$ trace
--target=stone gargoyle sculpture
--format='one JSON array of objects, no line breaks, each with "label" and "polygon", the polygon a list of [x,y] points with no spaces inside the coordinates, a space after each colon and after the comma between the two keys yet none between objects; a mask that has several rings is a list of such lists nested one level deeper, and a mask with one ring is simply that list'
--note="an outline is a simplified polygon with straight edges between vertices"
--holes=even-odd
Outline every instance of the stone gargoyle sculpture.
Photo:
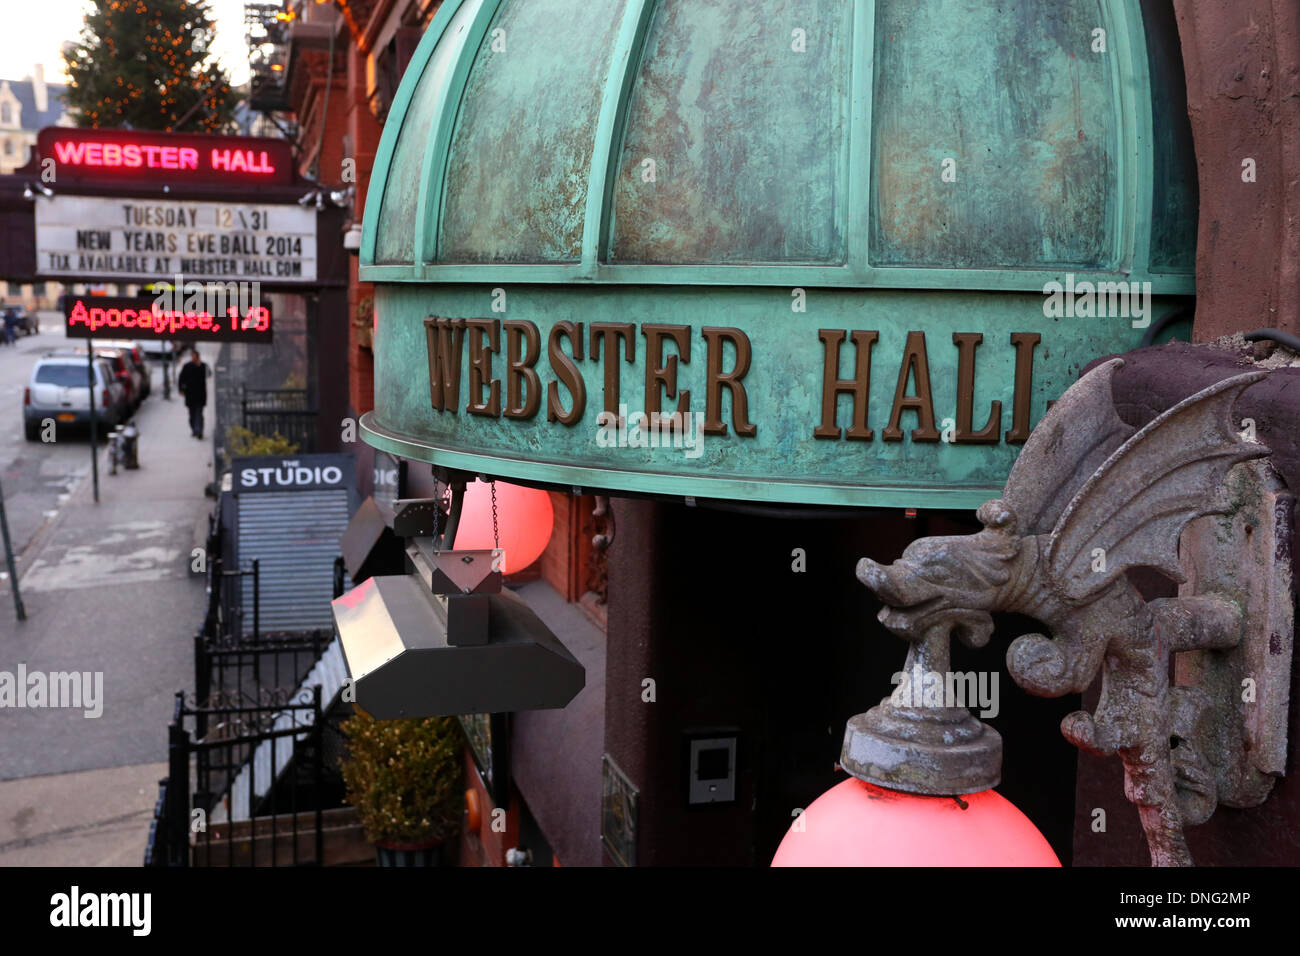
[{"label": "stone gargoyle sculpture", "polygon": [[[1125,795],[1137,806],[1154,865],[1191,865],[1182,827],[1207,820],[1217,801],[1240,807],[1258,804],[1285,766],[1285,741],[1278,756],[1277,734],[1285,735],[1287,673],[1262,674],[1252,667],[1276,667],[1278,633],[1285,631],[1285,670],[1289,673],[1291,634],[1289,599],[1264,606],[1258,589],[1290,584],[1290,565],[1275,567],[1275,554],[1262,556],[1268,567],[1252,564],[1250,539],[1289,534],[1291,500],[1263,459],[1270,450],[1242,435],[1231,414],[1236,397],[1265,375],[1255,371],[1218,382],[1164,412],[1138,431],[1115,413],[1110,383],[1123,362],[1115,358],[1093,369],[1064,394],[1033,432],[1007,479],[1003,495],[977,509],[984,530],[971,535],[919,539],[888,567],[862,558],[856,576],[882,599],[881,623],[916,646],[940,632],[981,648],[993,635],[992,611],[1014,611],[1040,621],[1051,635],[1027,634],[1010,643],[1005,660],[1012,678],[1031,694],[1047,697],[1083,692],[1102,674],[1101,696],[1095,713],[1075,712],[1062,721],[1063,736],[1085,752],[1120,756],[1125,770]],[[1179,597],[1146,602],[1125,573],[1136,567],[1154,568],[1183,585]],[[1218,572],[1197,566],[1193,547],[1179,541],[1188,526],[1205,516],[1218,516],[1207,531]],[[1171,655],[1198,651],[1236,654],[1191,668],[1185,686],[1171,682]],[[1236,700],[1245,679],[1269,681],[1259,712]],[[1250,763],[1251,737],[1272,753],[1273,764]],[[1274,642],[1272,657],[1251,656],[1259,633]],[[1274,616],[1253,629],[1247,617]]]}]

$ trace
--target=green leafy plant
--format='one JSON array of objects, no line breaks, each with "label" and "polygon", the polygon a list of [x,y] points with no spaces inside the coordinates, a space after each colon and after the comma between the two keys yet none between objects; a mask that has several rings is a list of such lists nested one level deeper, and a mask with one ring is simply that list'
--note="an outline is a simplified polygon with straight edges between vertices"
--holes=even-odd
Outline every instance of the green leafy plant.
[{"label": "green leafy plant", "polygon": [[378,843],[431,843],[451,835],[459,826],[464,798],[463,769],[464,738],[458,721],[452,717],[378,721],[359,708],[341,727],[348,741],[348,753],[342,767],[347,803],[356,808],[369,840]]},{"label": "green leafy plant", "polygon": [[242,426],[231,426],[226,432],[226,450],[228,458],[270,455],[279,455],[290,456],[299,452],[299,444],[288,440],[277,432],[270,436],[260,435]]}]

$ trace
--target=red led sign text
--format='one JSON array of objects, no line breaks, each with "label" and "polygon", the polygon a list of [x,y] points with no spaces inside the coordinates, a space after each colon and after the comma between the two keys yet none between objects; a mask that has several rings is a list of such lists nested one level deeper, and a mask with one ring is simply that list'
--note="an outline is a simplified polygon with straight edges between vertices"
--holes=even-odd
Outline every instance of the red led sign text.
[{"label": "red led sign text", "polygon": [[85,141],[75,142],[57,140],[53,143],[57,163],[79,166],[122,167],[180,170],[199,170],[201,159],[206,165],[201,168],[213,171],[242,172],[272,176],[276,171],[265,150],[213,148],[202,154],[192,147]]},{"label": "red led sign text", "polygon": [[264,305],[231,305],[219,313],[195,309],[173,309],[162,307],[158,299],[146,297],[69,296],[64,300],[65,332],[69,338],[182,339],[192,341],[271,342],[271,311]]},{"label": "red led sign text", "polygon": [[86,129],[50,127],[39,131],[38,151],[42,160],[53,159],[58,182],[77,184],[146,180],[153,182],[218,184],[257,182],[283,184],[294,181],[290,145],[287,141],[255,137],[236,137],[159,133],[144,131]]}]

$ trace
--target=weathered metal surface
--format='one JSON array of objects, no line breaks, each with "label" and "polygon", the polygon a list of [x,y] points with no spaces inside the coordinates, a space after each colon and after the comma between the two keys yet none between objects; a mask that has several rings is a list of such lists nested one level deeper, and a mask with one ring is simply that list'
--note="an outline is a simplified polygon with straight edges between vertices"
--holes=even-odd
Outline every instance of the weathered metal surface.
[{"label": "weathered metal surface", "polygon": [[[1188,294],[1194,289],[1186,256],[1195,208],[1191,154],[1174,149],[1184,124],[1167,91],[1182,78],[1176,59],[1148,49],[1144,21],[1152,25],[1152,44],[1168,39],[1168,11],[1109,0],[1016,0],[993,7],[970,0],[778,0],[760,5],[732,0],[631,0],[584,6],[569,0],[504,0],[488,3],[448,0],[413,59],[381,141],[372,188],[384,198],[368,204],[361,254],[362,280],[375,282],[632,283],[1038,290],[1070,268],[1113,281],[1152,281],[1154,294]],[[942,179],[946,158],[955,160],[955,181]],[[1105,51],[1094,51],[1094,30],[1105,30]],[[583,29],[551,29],[580,20]]]},{"label": "weathered metal surface", "polygon": [[536,262],[575,261],[580,257],[595,128],[601,103],[602,86],[599,80],[607,74],[616,35],[622,22],[625,0],[555,0],[545,3],[512,1],[502,4],[479,50],[461,104],[450,148],[438,256],[447,262]]},{"label": "weathered metal surface", "polygon": [[842,263],[845,259],[846,172],[852,5],[838,0],[781,0],[760,4],[715,0],[663,0],[654,20],[627,114],[626,132],[614,187],[613,233],[609,261],[657,263],[781,262]]},{"label": "weathered metal surface", "polygon": [[[1193,292],[1191,277],[1150,271],[1152,235],[1165,245],[1190,228],[1190,177],[1156,166],[1150,70],[1174,71],[1171,57],[1148,53],[1143,22],[1168,15],[1109,0],[1014,0],[995,10],[972,0],[803,0],[754,5],[730,0],[630,0],[584,7],[569,0],[449,0],[411,63],[381,144],[362,246],[362,279],[376,282],[376,411],[366,419],[366,440],[393,453],[467,471],[600,489],[824,504],[972,507],[997,491],[1030,427],[1091,357],[1130,349],[1142,340],[1126,309],[1105,319],[1043,316],[1048,282],[1101,281],[1150,284],[1152,322],[1174,304],[1161,295]],[[674,448],[598,445],[598,412],[620,413],[623,398],[629,415],[719,405],[728,432],[711,427],[698,457]],[[855,419],[844,389],[825,399],[823,335],[840,339],[838,376],[854,376],[855,349],[872,349],[868,415]],[[428,318],[458,324],[440,360],[463,348],[461,378],[430,389],[435,362],[424,336]],[[745,359],[747,415],[736,413],[736,391],[710,385]],[[594,354],[593,325],[632,322],[632,334]],[[532,398],[525,380],[504,367],[519,360],[542,377]],[[558,366],[571,359],[585,388],[571,393]],[[1032,354],[1032,376],[1017,376],[1021,345]],[[611,346],[633,356],[604,367]],[[944,182],[943,158],[955,159],[955,181]],[[957,441],[940,441],[946,419],[956,425]],[[1162,179],[1162,206],[1153,212],[1154,179]],[[470,394],[476,358],[486,380]],[[1191,160],[1166,148],[1161,163]]]},{"label": "weathered metal surface", "polygon": [[[1067,392],[1034,433],[1012,471],[1002,496],[978,509],[984,530],[972,536],[920,539],[889,567],[862,559],[857,574],[885,603],[880,620],[893,632],[917,642],[941,624],[973,646],[983,645],[993,630],[991,611],[1015,611],[1041,621],[1053,636],[1027,635],[1014,640],[1007,651],[1007,668],[1020,686],[1041,697],[1084,691],[1100,671],[1103,686],[1097,713],[1075,712],[1062,721],[1063,736],[1089,753],[1118,754],[1125,765],[1125,795],[1137,805],[1154,865],[1190,865],[1183,826],[1206,818],[1214,800],[1249,806],[1263,801],[1284,752],[1292,620],[1289,608],[1290,557],[1286,546],[1291,503],[1264,467],[1252,461],[1268,455],[1268,448],[1239,436],[1231,407],[1241,392],[1265,376],[1257,371],[1223,380],[1179,403],[1136,432],[1114,413],[1110,379],[1123,360],[1115,359],[1097,367]],[[1156,568],[1185,585],[1178,600],[1145,603],[1124,572],[1134,567]],[[1181,651],[1198,651],[1197,668],[1179,667],[1179,679],[1198,683],[1170,688],[1170,656]],[[1252,709],[1234,704],[1242,676],[1252,676],[1263,691]],[[1185,572],[1179,557],[1179,539],[1191,523],[1212,515],[1189,535]],[[1257,758],[1246,754],[1257,738],[1266,751]]]},{"label": "weathered metal surface", "polygon": [[[426,316],[492,320],[492,287],[442,286],[432,290],[384,285],[375,290],[381,318],[375,339],[375,411],[363,420],[367,441],[395,454],[479,473],[594,488],[758,500],[913,507],[974,507],[1001,488],[1020,446],[1006,436],[1016,428],[1017,398],[1024,404],[1024,429],[1038,423],[1046,404],[1070,386],[1084,357],[1134,348],[1142,332],[1123,319],[1044,319],[1040,296],[878,291],[809,292],[806,312],[792,311],[789,290],[613,288],[601,292],[539,286],[506,288],[504,322],[533,324],[538,332],[538,401],[527,416],[509,417],[508,336],[502,326],[495,347],[481,348],[497,394],[496,414],[472,413],[466,406],[489,396],[488,382],[471,398],[470,333],[458,345],[462,373],[444,409],[433,408]],[[707,411],[710,347],[702,329],[723,326],[745,330],[750,352],[744,384],[751,435],[737,435],[734,394],[722,387],[719,402],[726,434],[704,434],[693,458],[684,447],[602,446],[599,417],[611,399],[605,392],[607,349],[593,358],[591,334],[598,323],[632,323],[632,362],[616,356],[619,398],[629,414],[648,410],[646,383],[649,365],[676,361],[677,393],[659,386],[661,411],[672,412],[687,391],[692,416]],[[822,423],[827,349],[820,330],[840,330],[838,376],[851,380],[857,372],[853,330],[874,330],[865,421],[870,439],[849,438],[851,395],[837,396],[837,437],[816,437]],[[918,377],[929,380],[934,432],[922,429],[917,410],[900,410],[896,440],[886,438],[909,342],[925,349],[925,369],[910,367],[904,395],[918,395]],[[969,409],[971,436],[993,421],[992,443],[943,439],[946,419],[950,438],[957,439],[961,350],[952,335],[984,330],[973,354]],[[569,336],[558,336],[556,346],[582,377],[584,386],[572,424],[550,419],[550,390],[567,417],[574,398],[549,347],[560,323],[569,323],[581,345],[576,359]],[[648,361],[646,324],[682,326],[690,357],[664,339],[660,363]],[[1012,333],[1042,336],[1032,349],[1032,381],[1017,394],[1017,355]],[[736,345],[720,342],[722,371],[736,368]],[[1168,306],[1156,299],[1155,314]]]},{"label": "weathered metal surface", "polygon": [[971,715],[963,706],[925,706],[926,681],[949,673],[949,633],[952,622],[940,619],[929,627],[924,638],[910,644],[896,701],[892,695],[870,711],[851,718],[847,724],[840,765],[853,776],[894,790],[931,795],[956,795],[974,793],[993,788],[1000,782],[1002,739],[997,732]]},{"label": "weathered metal surface", "polygon": [[[1112,26],[1095,0],[1056,0],[992,4],[979,0],[876,0],[875,97],[873,110],[872,261],[884,264],[962,267],[1069,266],[1080,268],[1115,267],[1120,145],[1118,90],[1112,87],[1111,54],[1092,51],[1092,31]],[[947,162],[951,181],[942,176]]]},{"label": "weathered metal surface", "polygon": [[[484,0],[462,0],[441,35],[441,41],[424,62],[418,58],[413,62],[425,64],[420,73],[408,72],[403,85],[415,84],[411,90],[404,90],[390,117],[386,137],[396,137],[388,147],[390,160],[384,169],[381,201],[376,206],[378,219],[384,226],[375,233],[374,261],[378,263],[413,263],[413,247],[431,126],[436,119],[450,72],[465,46],[470,27]],[[407,97],[410,103],[402,110],[401,105]]]}]

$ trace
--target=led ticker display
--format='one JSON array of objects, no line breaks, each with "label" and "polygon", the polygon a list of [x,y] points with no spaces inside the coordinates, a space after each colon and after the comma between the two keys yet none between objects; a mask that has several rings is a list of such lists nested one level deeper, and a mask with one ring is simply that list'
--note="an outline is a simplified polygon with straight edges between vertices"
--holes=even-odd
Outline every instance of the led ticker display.
[{"label": "led ticker display", "polygon": [[180,184],[290,184],[295,180],[290,143],[274,138],[161,133],[149,131],[47,127],[38,133],[38,152],[42,163],[53,159],[57,184],[74,185],[137,182]]},{"label": "led ticker display", "polygon": [[180,339],[193,341],[270,343],[272,339],[271,312],[265,303],[251,304],[235,301],[227,305],[223,300],[212,306],[168,308],[161,297],[110,297],[87,295],[67,295],[64,300],[65,330],[68,338],[107,339]]}]

